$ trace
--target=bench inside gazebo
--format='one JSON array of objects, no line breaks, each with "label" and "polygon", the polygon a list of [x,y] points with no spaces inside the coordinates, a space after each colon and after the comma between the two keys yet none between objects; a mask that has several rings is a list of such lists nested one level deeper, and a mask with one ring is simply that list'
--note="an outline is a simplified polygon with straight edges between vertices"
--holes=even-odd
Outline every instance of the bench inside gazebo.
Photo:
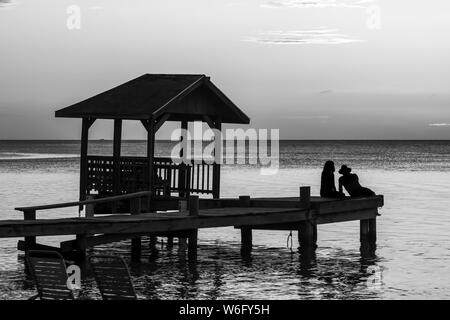
[{"label": "bench inside gazebo", "polygon": [[[181,123],[181,128],[187,130],[189,122],[200,121],[207,123],[210,128],[221,130],[222,123],[249,124],[249,118],[204,75],[186,75],[146,74],[142,76],[85,100],[55,112],[56,117],[75,118],[82,118],[80,177],[80,202],[90,197],[101,198],[147,190],[151,190],[155,198],[188,198],[190,194],[211,194],[215,199],[220,197],[220,163],[207,163],[202,159],[191,159],[189,164],[183,163],[177,164],[169,157],[154,157],[155,134],[166,121],[175,121]],[[139,120],[147,131],[147,148],[146,157],[121,156],[122,120]],[[113,152],[111,156],[88,155],[88,143],[89,129],[97,119],[108,119],[114,121]],[[107,211],[121,212],[130,210],[125,204],[116,204],[111,207],[96,207],[96,212]]]}]

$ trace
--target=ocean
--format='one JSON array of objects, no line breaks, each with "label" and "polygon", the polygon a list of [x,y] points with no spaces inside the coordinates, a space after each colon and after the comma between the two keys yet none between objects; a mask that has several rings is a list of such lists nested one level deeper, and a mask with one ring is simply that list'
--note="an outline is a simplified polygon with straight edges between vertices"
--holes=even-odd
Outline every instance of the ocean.
[{"label": "ocean", "polygon": [[[274,175],[261,175],[258,165],[222,165],[221,197],[236,197],[240,195],[263,196],[298,196],[299,186],[310,185],[313,196],[319,193],[321,169],[326,160],[334,160],[337,167],[347,163],[359,176],[361,184],[385,196],[385,204],[377,221],[378,238],[376,256],[372,259],[362,259],[359,250],[359,225],[357,221],[319,226],[318,247],[315,260],[307,262],[302,260],[297,252],[296,231],[293,232],[293,248],[287,240],[289,231],[254,231],[254,250],[250,259],[240,257],[240,232],[232,228],[203,229],[199,231],[198,263],[194,264],[186,262],[186,257],[177,251],[177,245],[172,251],[158,243],[159,253],[151,257],[145,241],[142,263],[130,263],[130,241],[125,241],[93,248],[89,253],[107,252],[121,255],[131,264],[131,271],[139,297],[146,299],[440,299],[450,299],[450,219],[448,194],[450,189],[450,141],[280,141],[279,172]],[[78,199],[79,141],[0,141],[0,219],[14,219],[23,217],[13,207],[71,201]],[[26,299],[35,293],[32,283],[25,275],[23,253],[17,250],[17,239],[0,239],[0,299]],[[92,275],[88,273],[83,281],[83,288],[78,295],[96,299],[100,297]],[[124,155],[145,155],[145,141],[124,141],[122,147]],[[112,155],[112,141],[90,141],[90,154]],[[76,208],[41,212],[40,217],[79,216]],[[172,142],[157,141],[156,156],[168,156]],[[46,237],[37,239],[44,244],[55,245],[68,237]],[[373,269],[377,277],[374,283]]]}]

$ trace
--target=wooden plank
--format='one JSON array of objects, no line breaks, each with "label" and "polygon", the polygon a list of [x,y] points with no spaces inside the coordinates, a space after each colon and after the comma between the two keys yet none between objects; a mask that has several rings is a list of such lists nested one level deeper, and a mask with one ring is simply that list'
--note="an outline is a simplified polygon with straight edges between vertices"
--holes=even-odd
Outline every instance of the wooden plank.
[{"label": "wooden plank", "polygon": [[[42,236],[75,234],[86,233],[90,234],[127,233],[155,233],[214,227],[228,226],[278,223],[300,221],[304,215],[304,211],[296,209],[291,209],[287,211],[273,209],[259,208],[245,208],[248,210],[243,214],[241,209],[230,210],[228,215],[225,211],[216,212],[209,216],[205,213],[212,210],[200,210],[199,217],[189,217],[185,216],[175,217],[164,216],[158,217],[154,215],[150,216],[143,214],[137,217],[128,215],[120,216],[113,216],[90,218],[79,218],[51,219],[31,221],[14,220],[0,221],[0,237]],[[211,209],[214,210],[224,210],[222,209]]]},{"label": "wooden plank", "polygon": [[147,191],[142,191],[123,195],[101,198],[101,199],[88,200],[84,201],[68,202],[55,204],[24,207],[16,207],[15,210],[24,212],[29,211],[36,210],[34,211],[62,208],[79,206],[80,205],[82,206],[92,204],[107,203],[116,201],[127,200],[135,198],[144,197],[151,195],[151,192]]},{"label": "wooden plank", "polygon": [[251,201],[251,205],[257,207],[268,207],[268,208],[272,207],[279,208],[281,207],[286,208],[294,208],[299,207],[299,200],[289,200],[281,201],[266,199],[252,199]]},{"label": "wooden plank", "polygon": [[20,251],[37,250],[51,251],[55,251],[59,252],[60,251],[59,248],[42,244],[36,243],[32,245],[27,244],[26,241],[20,240],[19,240],[17,245],[17,249]]},{"label": "wooden plank", "polygon": [[[300,222],[294,222],[290,223],[278,223],[263,225],[250,225],[249,228],[256,230],[266,230],[281,231],[285,231],[298,230],[300,226]],[[235,226],[236,229],[246,228],[245,227],[239,226]]]},{"label": "wooden plank", "polygon": [[341,222],[352,221],[366,219],[374,219],[377,215],[377,209],[365,209],[361,210],[344,212],[341,212],[325,214],[321,214],[314,217],[317,224],[323,224]]},{"label": "wooden plank", "polygon": [[[365,209],[352,212],[338,212],[330,214],[325,214],[319,215],[313,212],[312,218],[316,224],[323,224],[344,222],[353,221],[357,221],[363,219],[372,219],[377,216],[377,209]],[[290,222],[288,223],[278,223],[263,225],[251,225],[251,229],[264,230],[298,230],[300,223],[298,222]],[[242,228],[238,224],[235,228]]]},{"label": "wooden plank", "polygon": [[351,198],[343,200],[325,202],[319,204],[317,209],[319,214],[323,214],[340,212],[345,211],[356,211],[364,209],[377,208],[383,206],[384,204],[383,196],[374,196],[376,197],[364,198]]},{"label": "wooden plank", "polygon": [[[141,233],[136,233],[114,234],[106,234],[86,237],[86,245],[88,248],[100,245],[118,242],[131,239],[137,236],[141,236],[141,237],[149,235],[146,231]],[[152,233],[151,235],[155,236],[168,237],[187,237],[190,233],[187,231],[173,231],[171,232],[166,232]],[[60,243],[60,248],[56,248],[56,251],[69,252],[76,249],[76,240],[68,240]],[[23,243],[23,241],[19,241],[19,243]]]}]

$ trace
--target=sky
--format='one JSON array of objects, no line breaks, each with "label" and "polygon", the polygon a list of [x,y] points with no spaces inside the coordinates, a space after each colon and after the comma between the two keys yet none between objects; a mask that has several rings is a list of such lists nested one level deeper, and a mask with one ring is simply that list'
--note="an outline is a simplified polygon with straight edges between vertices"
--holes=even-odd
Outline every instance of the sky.
[{"label": "sky", "polygon": [[[207,74],[216,85],[251,118],[251,128],[279,128],[281,139],[450,139],[450,42],[447,37],[450,27],[450,2],[446,0],[421,1],[409,0],[175,0],[156,1],[136,0],[0,0],[0,139],[80,139],[81,120],[54,118],[54,111],[85,99],[146,73],[184,73]],[[112,137],[112,121],[102,120],[93,125],[90,139],[108,139]],[[125,122],[123,139],[145,139],[146,133],[138,122]],[[168,138],[175,125],[168,124],[158,132],[158,138]],[[79,8],[79,19],[74,19]]]}]

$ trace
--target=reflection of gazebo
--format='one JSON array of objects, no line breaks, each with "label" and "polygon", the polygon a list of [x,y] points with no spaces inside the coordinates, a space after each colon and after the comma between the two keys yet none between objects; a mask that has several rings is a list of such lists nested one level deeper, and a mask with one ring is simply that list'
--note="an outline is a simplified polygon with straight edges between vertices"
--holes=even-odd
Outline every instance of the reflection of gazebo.
[{"label": "reflection of gazebo", "polygon": [[[220,186],[220,165],[216,163],[210,165],[204,162],[193,162],[189,165],[173,163],[171,159],[154,157],[155,132],[167,121],[181,121],[181,128],[186,129],[189,121],[204,121],[212,128],[221,129],[222,123],[230,123],[249,124],[249,118],[235,105],[204,75],[172,75],[147,74],[90,98],[55,112],[56,117],[82,118],[80,185],[80,200],[84,200],[89,193],[97,192],[99,197],[129,193],[144,190],[164,190],[165,196],[175,194],[185,197],[192,193],[212,194],[214,198],[219,198]],[[113,156],[88,156],[88,131],[96,119],[114,119]],[[140,120],[147,131],[147,157],[121,156],[122,120]]]}]

